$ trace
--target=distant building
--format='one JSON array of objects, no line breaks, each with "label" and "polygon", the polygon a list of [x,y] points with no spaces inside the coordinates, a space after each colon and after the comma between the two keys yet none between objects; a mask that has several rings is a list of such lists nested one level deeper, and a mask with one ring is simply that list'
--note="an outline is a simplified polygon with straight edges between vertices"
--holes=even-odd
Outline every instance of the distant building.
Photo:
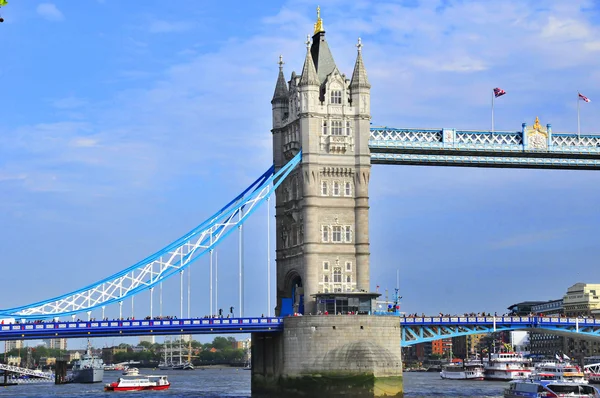
[{"label": "distant building", "polygon": [[8,365],[15,366],[20,366],[21,362],[21,357],[19,356],[9,356],[6,358],[6,362]]},{"label": "distant building", "polygon": [[151,335],[153,336],[141,336],[139,337],[139,341],[140,343],[147,342],[151,344],[155,344],[156,341],[155,336]]},{"label": "distant building", "polygon": [[[568,317],[585,316],[591,316],[600,310],[600,284],[577,283],[568,288],[566,293],[563,298],[564,315]],[[597,341],[580,338],[573,338],[567,337],[564,350],[567,355],[582,362],[584,357],[589,356],[600,355],[600,345]]]},{"label": "distant building", "polygon": [[250,349],[251,345],[251,340],[249,337],[248,339],[239,341],[236,341],[232,343],[232,348],[237,349],[241,349],[246,350]]},{"label": "distant building", "polygon": [[47,339],[43,340],[43,341],[47,348],[52,349],[67,350],[67,339],[65,338],[61,338],[59,339]]},{"label": "distant building", "polygon": [[544,301],[527,301],[518,303],[512,305],[507,308],[511,315],[522,316],[527,316],[533,312],[531,307],[544,303]]},{"label": "distant building", "polygon": [[14,349],[22,349],[24,346],[24,341],[22,340],[13,340],[11,341],[5,341],[5,352],[8,352]]},{"label": "distant building", "polygon": [[464,359],[474,357],[478,354],[481,340],[485,335],[483,334],[478,334],[474,335],[471,335],[455,337],[452,340],[452,350],[455,357]]},{"label": "distant building", "polygon": [[564,312],[567,317],[577,316],[579,315],[590,316],[594,310],[600,310],[600,284],[595,284],[577,283],[569,288],[563,298],[563,302]]},{"label": "distant building", "polygon": [[[558,353],[566,352],[566,337],[547,333],[530,332],[530,354],[541,355],[545,357],[552,358]],[[564,314],[563,299],[557,299],[548,301],[532,306],[532,311],[535,315],[548,316],[561,316]]]},{"label": "distant building", "polygon": [[437,340],[431,342],[432,346],[431,351],[432,355],[439,355],[445,357],[452,358],[452,338],[446,338]]}]

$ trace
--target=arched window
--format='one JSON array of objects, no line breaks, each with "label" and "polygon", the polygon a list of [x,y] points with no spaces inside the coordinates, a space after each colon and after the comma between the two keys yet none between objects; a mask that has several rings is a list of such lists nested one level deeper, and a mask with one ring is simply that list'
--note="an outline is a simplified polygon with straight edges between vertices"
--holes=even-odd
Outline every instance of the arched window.
[{"label": "arched window", "polygon": [[327,283],[329,282],[329,279],[328,275],[324,275],[324,282]]},{"label": "arched window", "polygon": [[346,278],[346,281],[347,283],[351,283],[351,277],[349,274]]},{"label": "arched window", "polygon": [[325,120],[323,120],[322,127],[322,133],[323,135],[327,135],[328,132],[327,127],[327,121]]},{"label": "arched window", "polygon": [[331,104],[341,104],[342,102],[342,92],[339,90],[334,90],[332,91],[331,92]]},{"label": "arched window", "polygon": [[341,283],[342,281],[341,269],[339,268],[335,268],[334,273],[334,283]]},{"label": "arched window", "polygon": [[333,196],[340,196],[340,185],[339,181],[334,181],[333,184]]},{"label": "arched window", "polygon": [[344,191],[345,196],[351,196],[352,194],[351,183],[349,182],[345,182],[345,193]]}]

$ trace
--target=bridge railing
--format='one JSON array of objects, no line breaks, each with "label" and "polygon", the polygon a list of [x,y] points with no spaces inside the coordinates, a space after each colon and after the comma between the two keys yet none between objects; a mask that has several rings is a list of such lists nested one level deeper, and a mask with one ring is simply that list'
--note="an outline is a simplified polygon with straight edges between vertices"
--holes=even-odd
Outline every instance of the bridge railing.
[{"label": "bridge railing", "polygon": [[584,318],[572,318],[550,317],[529,316],[525,317],[513,316],[501,316],[495,317],[490,317],[400,317],[400,323],[403,325],[423,325],[446,324],[450,325],[461,324],[469,325],[470,324],[490,324],[497,323],[528,324],[553,326],[560,325],[571,326],[575,325],[584,326],[591,326],[600,325],[600,319]]}]

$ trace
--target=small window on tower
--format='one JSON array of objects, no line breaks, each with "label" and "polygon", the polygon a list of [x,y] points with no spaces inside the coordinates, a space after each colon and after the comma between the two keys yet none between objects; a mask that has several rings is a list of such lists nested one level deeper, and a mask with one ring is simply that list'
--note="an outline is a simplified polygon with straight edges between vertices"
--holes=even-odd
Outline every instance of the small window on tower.
[{"label": "small window on tower", "polygon": [[342,242],[342,227],[340,226],[333,226],[332,229],[332,242]]},{"label": "small window on tower", "polygon": [[327,135],[328,132],[327,127],[327,122],[328,121],[324,120],[322,126],[322,133],[323,135]]},{"label": "small window on tower", "polygon": [[333,195],[335,196],[339,196],[340,194],[340,183],[338,181],[334,181],[333,184]]},{"label": "small window on tower", "polygon": [[350,242],[352,241],[352,237],[351,228],[350,226],[345,226],[345,242],[351,243]]},{"label": "small window on tower", "polygon": [[350,121],[346,121],[346,135],[350,136],[351,134],[352,136],[352,130],[351,123]]},{"label": "small window on tower", "polygon": [[341,104],[342,102],[342,92],[339,90],[335,90],[331,92],[331,103],[334,104]]},{"label": "small window on tower", "polygon": [[322,196],[327,196],[328,194],[328,190],[327,181],[322,181]]},{"label": "small window on tower", "polygon": [[345,196],[350,196],[352,195],[351,184],[350,182],[345,182]]},{"label": "small window on tower", "polygon": [[335,120],[331,122],[331,134],[334,135],[338,135],[336,136],[342,135],[342,121],[340,120]]},{"label": "small window on tower", "polygon": [[323,226],[322,229],[322,241],[324,242],[328,242],[329,240],[329,227],[325,226]]}]

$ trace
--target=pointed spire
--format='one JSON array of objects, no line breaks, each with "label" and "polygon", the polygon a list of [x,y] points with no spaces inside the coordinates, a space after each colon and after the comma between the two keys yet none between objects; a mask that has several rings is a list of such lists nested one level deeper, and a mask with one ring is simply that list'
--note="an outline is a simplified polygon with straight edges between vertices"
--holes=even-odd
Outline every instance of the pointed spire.
[{"label": "pointed spire", "polygon": [[368,81],[366,70],[364,66],[361,53],[362,53],[362,46],[361,38],[358,38],[357,48],[358,52],[356,61],[353,73],[350,84],[350,89],[361,88],[370,88],[371,86]]},{"label": "pointed spire", "polygon": [[317,21],[314,25],[314,33],[312,34],[316,34],[320,32],[324,32],[323,23],[323,22],[320,15],[320,6],[317,6]]},{"label": "pointed spire", "polygon": [[319,80],[311,54],[311,50],[310,45],[311,43],[310,38],[307,34],[307,39],[306,43],[307,47],[307,52],[299,84],[299,86],[312,85],[320,85]]},{"label": "pointed spire", "polygon": [[280,55],[278,65],[279,63],[279,73],[274,94],[273,97],[272,102],[276,100],[283,99],[288,99],[288,88],[285,79],[283,71],[283,67],[284,63],[282,59],[282,55]]}]

